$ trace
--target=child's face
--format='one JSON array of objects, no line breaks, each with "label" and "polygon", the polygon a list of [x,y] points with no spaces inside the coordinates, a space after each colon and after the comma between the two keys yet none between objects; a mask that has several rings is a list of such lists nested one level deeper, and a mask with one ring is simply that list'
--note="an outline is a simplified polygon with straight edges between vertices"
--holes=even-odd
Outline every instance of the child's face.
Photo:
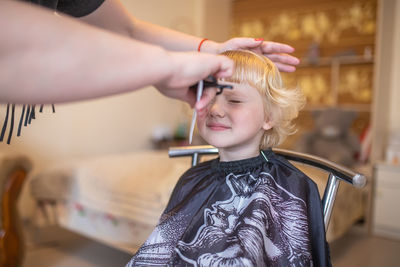
[{"label": "child's face", "polygon": [[[204,111],[199,112],[197,124],[200,134],[209,144],[219,148],[220,153],[226,151],[240,154],[237,155],[257,156],[259,153],[259,145],[264,131],[271,128],[266,118],[262,99],[257,89],[247,84],[243,84],[224,82],[233,86],[233,90],[225,89],[221,95],[216,96],[214,100],[206,107]],[[249,152],[254,154],[256,155],[248,155]]]}]

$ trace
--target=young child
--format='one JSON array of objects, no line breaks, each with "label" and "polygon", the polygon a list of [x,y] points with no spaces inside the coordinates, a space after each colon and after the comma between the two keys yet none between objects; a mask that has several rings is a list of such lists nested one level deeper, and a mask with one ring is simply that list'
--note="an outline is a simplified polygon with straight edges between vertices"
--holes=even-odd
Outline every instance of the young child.
[{"label": "young child", "polygon": [[179,180],[155,230],[126,266],[330,266],[329,253],[325,235],[321,202],[316,184],[282,157],[275,155],[270,148],[281,143],[287,135],[293,132],[292,122],[304,104],[304,97],[299,90],[288,90],[283,87],[280,75],[274,64],[267,58],[248,51],[228,51],[223,53],[235,62],[235,71],[233,76],[223,82],[233,86],[233,90],[225,90],[213,100],[205,110],[199,112],[197,125],[201,136],[210,144],[219,149],[219,158],[202,163],[188,170]]}]

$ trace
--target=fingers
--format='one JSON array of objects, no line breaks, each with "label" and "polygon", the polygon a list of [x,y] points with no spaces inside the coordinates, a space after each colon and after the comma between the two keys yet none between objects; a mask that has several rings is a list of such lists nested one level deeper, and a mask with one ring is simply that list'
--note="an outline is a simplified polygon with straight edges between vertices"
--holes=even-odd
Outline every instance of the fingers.
[{"label": "fingers", "polygon": [[278,62],[274,62],[274,63],[281,72],[285,72],[289,73],[294,72],[296,71],[296,67],[291,65],[283,64]]},{"label": "fingers", "polygon": [[264,56],[268,57],[271,61],[273,61],[280,71],[285,72],[294,72],[296,69],[295,65],[296,67],[300,62],[301,61],[297,58],[293,56],[286,54],[268,54]]},{"label": "fingers", "polygon": [[[232,60],[227,57],[223,56],[219,56],[217,57],[220,62],[217,67],[219,67],[217,71],[213,73],[210,73],[210,75],[214,75],[217,78],[227,78],[231,76],[232,76],[233,72],[234,64]],[[201,99],[197,102],[195,106],[196,110],[200,113],[210,102],[215,97],[217,92],[217,88],[209,88],[206,90],[204,90]]]},{"label": "fingers", "polygon": [[292,53],[296,50],[291,46],[286,44],[275,42],[270,41],[266,41],[262,38],[247,38],[241,37],[243,38],[233,38],[229,40],[224,43],[220,44],[221,46],[220,52],[233,49],[250,49],[259,48],[263,54],[282,53]]},{"label": "fingers", "polygon": [[235,38],[231,40],[233,40],[237,47],[237,49],[248,49],[257,47],[263,44],[264,39],[262,38]]},{"label": "fingers", "polygon": [[286,53],[290,53],[294,52],[294,48],[288,45],[280,43],[272,42],[264,42],[262,46],[262,50],[265,56],[269,58],[272,62],[273,61],[280,71],[285,72],[294,72],[296,69],[295,65],[296,66],[300,63],[299,59],[291,55],[290,55]]},{"label": "fingers", "polygon": [[212,100],[216,95],[217,91],[217,88],[207,88],[207,89],[203,91],[203,94],[200,100],[196,103],[195,107],[198,112],[201,113],[201,112]]},{"label": "fingers", "polygon": [[220,43],[220,48],[218,52],[221,53],[228,50],[247,49],[252,49],[258,47],[263,43],[263,39],[261,38],[246,38],[242,37],[240,38],[233,38],[221,44]]},{"label": "fingers", "polygon": [[271,61],[275,62],[279,62],[285,64],[294,65],[298,65],[300,62],[301,61],[297,58],[291,55],[287,54],[266,54],[265,56],[269,58]]},{"label": "fingers", "polygon": [[195,108],[194,107],[196,103],[196,96],[192,90],[188,90],[186,96],[180,100],[184,100],[182,101],[187,102],[190,106],[191,108]]},{"label": "fingers", "polygon": [[217,67],[218,67],[217,71],[213,72],[215,73],[209,73],[217,78],[226,78],[232,76],[234,67],[234,64],[232,60],[225,56],[218,56],[218,58],[220,61],[220,62]]},{"label": "fingers", "polygon": [[[294,52],[294,48],[289,45],[277,42],[265,41],[261,38],[233,38],[220,45],[222,46],[221,52],[226,50],[233,49],[248,49],[260,54],[262,54],[272,60],[277,66],[280,71],[287,72],[293,72],[296,70],[296,66],[300,63],[299,59],[293,56],[288,54]],[[221,72],[222,76],[225,73]]]},{"label": "fingers", "polygon": [[[195,93],[188,87],[207,77],[213,75],[218,78],[226,78],[231,76],[233,72],[234,64],[232,60],[227,57],[219,55],[215,55],[204,53],[178,52],[170,52],[171,63],[167,66],[172,66],[172,70],[169,76],[168,76],[155,85],[158,90],[165,96],[182,100],[188,103],[193,107],[195,105],[196,99]],[[205,90],[206,92],[199,105],[201,108],[208,105],[209,101],[214,97],[216,93],[210,94],[210,90]]]},{"label": "fingers", "polygon": [[263,53],[269,54],[270,53],[292,53],[296,50],[293,47],[286,44],[284,44],[276,42],[266,41],[267,42],[263,42],[262,47],[261,46]]}]

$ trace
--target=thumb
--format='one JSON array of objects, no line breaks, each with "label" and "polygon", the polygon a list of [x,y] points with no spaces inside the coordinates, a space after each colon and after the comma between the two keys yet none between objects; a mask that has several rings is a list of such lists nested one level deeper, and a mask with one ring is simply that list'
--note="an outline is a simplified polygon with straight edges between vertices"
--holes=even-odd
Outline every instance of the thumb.
[{"label": "thumb", "polygon": [[215,88],[206,88],[208,89],[204,90],[201,98],[196,104],[195,106],[196,110],[200,112],[203,109],[209,104],[216,95],[217,91],[217,89]]},{"label": "thumb", "polygon": [[227,78],[231,76],[232,76],[234,68],[234,63],[232,60],[225,56],[217,56],[220,61],[218,65],[218,69],[212,74],[217,78]]}]

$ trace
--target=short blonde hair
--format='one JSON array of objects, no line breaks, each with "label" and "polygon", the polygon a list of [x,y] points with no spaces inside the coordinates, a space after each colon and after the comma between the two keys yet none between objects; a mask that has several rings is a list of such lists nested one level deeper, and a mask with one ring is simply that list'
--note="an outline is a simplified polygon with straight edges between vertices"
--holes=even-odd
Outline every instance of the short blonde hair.
[{"label": "short blonde hair", "polygon": [[283,82],[279,71],[273,62],[268,58],[250,51],[240,50],[232,50],[221,53],[234,61],[235,67],[233,75],[229,78],[223,80],[236,83],[248,84],[257,89],[263,98],[264,108],[266,118],[271,122],[272,128],[266,131],[263,135],[260,145],[260,149],[264,149],[276,146],[282,143],[288,135],[295,133],[293,121],[298,115],[300,109],[304,108],[305,102],[305,97],[299,88],[289,90],[283,86]]}]

